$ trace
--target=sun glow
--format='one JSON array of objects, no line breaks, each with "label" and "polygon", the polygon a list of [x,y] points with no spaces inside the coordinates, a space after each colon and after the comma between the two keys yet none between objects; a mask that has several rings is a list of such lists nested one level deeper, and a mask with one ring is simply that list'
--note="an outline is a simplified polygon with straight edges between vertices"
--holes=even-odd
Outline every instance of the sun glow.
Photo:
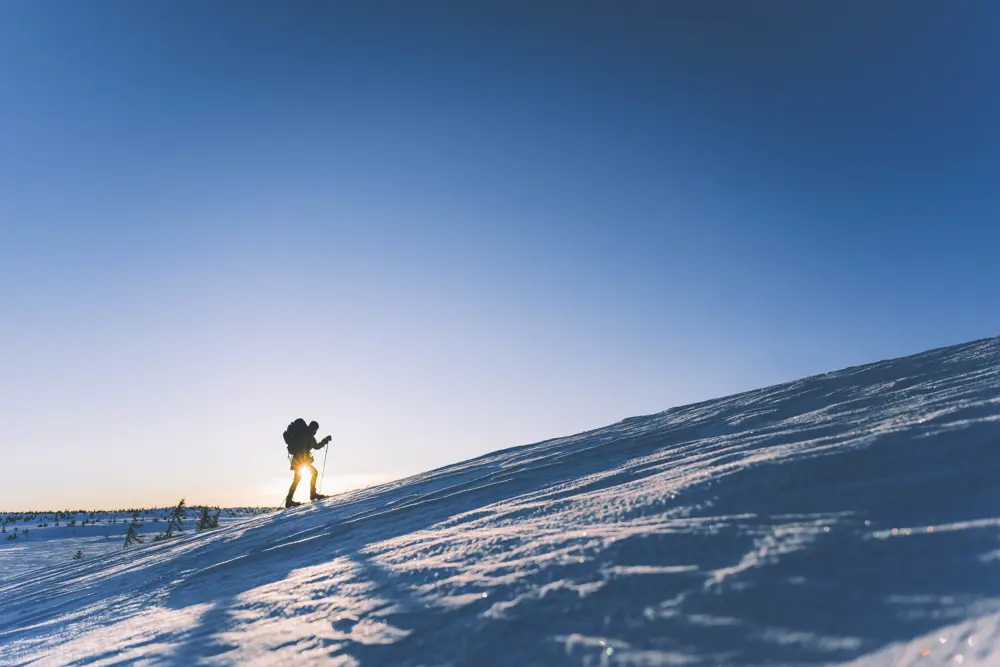
[{"label": "sun glow", "polygon": [[[401,478],[402,474],[355,473],[334,472],[328,469],[324,480],[318,481],[318,490],[323,493],[334,495],[384,483]],[[283,504],[292,478],[287,471],[284,475],[277,475],[260,482],[255,502],[262,504],[277,502],[274,498],[279,498]],[[307,500],[309,495],[309,476],[307,468],[301,479],[295,495],[296,500]]]}]

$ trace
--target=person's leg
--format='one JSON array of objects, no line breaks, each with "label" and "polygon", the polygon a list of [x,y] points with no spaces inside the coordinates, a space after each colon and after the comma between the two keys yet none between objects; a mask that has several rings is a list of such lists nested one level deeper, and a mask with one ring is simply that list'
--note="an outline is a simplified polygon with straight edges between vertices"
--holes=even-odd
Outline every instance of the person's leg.
[{"label": "person's leg", "polygon": [[286,498],[286,507],[290,505],[293,501],[293,498],[301,479],[302,474],[300,468],[296,467],[294,470],[294,474],[293,481],[289,489],[288,494]]},{"label": "person's leg", "polygon": [[319,476],[319,470],[316,470],[316,466],[309,466],[309,474],[313,475],[309,487],[309,498],[312,500],[316,500],[320,498],[327,498],[321,493],[316,493],[316,480]]}]

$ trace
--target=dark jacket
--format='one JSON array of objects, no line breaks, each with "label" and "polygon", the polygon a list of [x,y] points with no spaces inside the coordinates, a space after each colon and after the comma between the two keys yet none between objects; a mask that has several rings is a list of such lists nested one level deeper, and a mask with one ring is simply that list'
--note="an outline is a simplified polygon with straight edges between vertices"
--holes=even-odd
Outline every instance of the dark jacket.
[{"label": "dark jacket", "polygon": [[296,454],[293,457],[291,462],[290,469],[294,470],[304,465],[310,465],[314,462],[314,458],[310,451],[320,449],[329,442],[331,436],[328,436],[318,443],[315,436],[311,434],[307,434],[302,437]]}]

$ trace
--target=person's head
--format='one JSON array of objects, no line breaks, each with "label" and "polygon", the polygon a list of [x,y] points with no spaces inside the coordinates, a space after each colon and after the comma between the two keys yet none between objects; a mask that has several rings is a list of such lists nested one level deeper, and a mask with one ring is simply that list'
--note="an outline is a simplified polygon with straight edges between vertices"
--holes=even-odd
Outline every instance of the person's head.
[{"label": "person's head", "polygon": [[309,424],[309,428],[312,434],[314,435],[318,432],[319,428],[319,424],[315,421],[311,421]]}]

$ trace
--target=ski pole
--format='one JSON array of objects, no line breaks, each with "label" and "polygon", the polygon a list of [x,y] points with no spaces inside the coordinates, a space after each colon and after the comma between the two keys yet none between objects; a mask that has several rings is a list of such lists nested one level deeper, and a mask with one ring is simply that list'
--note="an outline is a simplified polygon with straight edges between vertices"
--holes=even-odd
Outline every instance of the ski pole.
[{"label": "ski pole", "polygon": [[322,471],[319,488],[321,493],[323,486],[323,481],[325,477],[325,472],[326,464],[328,456],[329,448],[329,441],[325,448],[323,468]]}]

